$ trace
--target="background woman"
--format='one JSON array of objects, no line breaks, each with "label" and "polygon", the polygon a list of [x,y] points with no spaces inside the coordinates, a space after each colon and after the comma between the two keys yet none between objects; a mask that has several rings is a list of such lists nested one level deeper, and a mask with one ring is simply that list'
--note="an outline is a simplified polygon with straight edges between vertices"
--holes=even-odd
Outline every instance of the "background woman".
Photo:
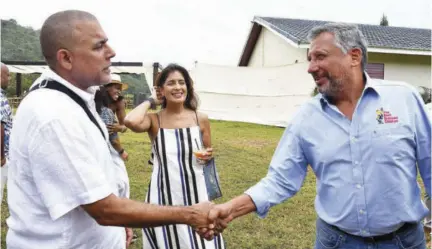
[{"label": "background woman", "polygon": [[[194,92],[192,79],[186,69],[176,64],[172,64],[163,69],[156,81],[156,88],[151,97],[133,110],[126,116],[125,125],[135,132],[147,132],[152,142],[152,151],[154,155],[152,175],[146,202],[162,205],[189,205],[208,200],[207,192],[203,172],[203,165],[198,164],[192,152],[206,147],[205,160],[209,160],[212,156],[210,124],[207,115],[197,112],[197,99]],[[160,227],[143,229],[143,248],[177,249],[178,248],[213,249],[225,248],[224,242],[221,235],[217,236],[211,241],[201,239],[194,229],[186,225],[170,225]],[[149,108],[161,104],[162,109],[157,113],[148,113]]]},{"label": "background woman", "polygon": [[123,96],[122,97],[121,92],[127,89],[127,84],[121,82],[120,76],[112,73],[112,81],[100,88],[100,90],[96,92],[95,97],[96,108],[101,118],[106,125],[109,132],[109,139],[112,145],[120,155],[123,160],[127,160],[128,154],[124,149],[121,144],[119,139],[118,132],[125,132],[127,129],[124,123],[125,113],[125,104]]}]

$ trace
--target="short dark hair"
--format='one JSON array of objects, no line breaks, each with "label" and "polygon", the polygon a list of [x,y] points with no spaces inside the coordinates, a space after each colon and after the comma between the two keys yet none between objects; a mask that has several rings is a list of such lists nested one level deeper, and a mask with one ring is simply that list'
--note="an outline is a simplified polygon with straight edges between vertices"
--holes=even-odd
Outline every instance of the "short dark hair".
[{"label": "short dark hair", "polygon": [[40,42],[42,53],[47,63],[51,67],[55,66],[56,60],[56,54],[59,49],[71,49],[74,44],[74,39],[73,32],[75,28],[75,24],[80,21],[97,21],[97,18],[93,15],[87,12],[78,10],[68,10],[54,13],[46,19],[41,29],[40,36]]},{"label": "short dark hair", "polygon": [[[169,75],[174,72],[177,71],[182,74],[183,78],[184,77],[187,89],[187,96],[184,105],[185,107],[194,111],[196,111],[198,107],[198,98],[194,90],[193,85],[193,81],[188,71],[183,67],[177,64],[173,63],[172,63],[163,69],[161,73],[157,76],[156,81],[156,86],[159,87],[163,87],[164,84]],[[166,106],[166,101],[163,101],[162,106],[164,109]]]}]

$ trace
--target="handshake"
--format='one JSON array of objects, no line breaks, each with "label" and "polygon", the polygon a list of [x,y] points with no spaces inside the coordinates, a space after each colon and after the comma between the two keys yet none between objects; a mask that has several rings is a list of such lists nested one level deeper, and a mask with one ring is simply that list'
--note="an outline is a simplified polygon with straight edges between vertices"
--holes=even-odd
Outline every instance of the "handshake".
[{"label": "handshake", "polygon": [[201,237],[207,240],[211,240],[217,235],[223,232],[223,231],[234,218],[231,207],[229,203],[219,204],[214,204],[210,202],[202,202],[191,206],[192,212],[193,213],[188,223],[190,224]]}]

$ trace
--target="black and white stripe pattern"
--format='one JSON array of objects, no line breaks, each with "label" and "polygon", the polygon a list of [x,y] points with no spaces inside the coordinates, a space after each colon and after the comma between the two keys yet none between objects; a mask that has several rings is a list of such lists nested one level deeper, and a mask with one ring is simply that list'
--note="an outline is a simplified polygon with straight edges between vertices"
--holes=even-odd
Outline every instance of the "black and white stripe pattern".
[{"label": "black and white stripe pattern", "polygon": [[[193,154],[195,139],[201,140],[199,125],[195,127],[176,129],[165,129],[161,128],[153,144],[154,163],[153,172],[146,199],[146,202],[162,205],[192,205],[203,201],[208,200],[202,167],[196,164],[196,160]],[[143,229],[143,248],[153,249],[225,249],[224,242],[222,236],[217,236],[213,241],[207,241],[203,239],[190,227],[186,225],[169,225],[160,227]]]}]

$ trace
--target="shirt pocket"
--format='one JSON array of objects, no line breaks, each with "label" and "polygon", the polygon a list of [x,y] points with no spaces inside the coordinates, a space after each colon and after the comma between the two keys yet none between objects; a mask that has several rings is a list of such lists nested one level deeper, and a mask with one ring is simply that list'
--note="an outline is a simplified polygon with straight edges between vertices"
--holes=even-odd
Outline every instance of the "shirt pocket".
[{"label": "shirt pocket", "polygon": [[414,133],[408,125],[401,124],[396,126],[386,127],[377,127],[372,130],[371,135],[371,142],[373,150],[373,155],[376,162],[385,163],[390,163],[404,158],[405,157],[415,156],[415,144]]}]

